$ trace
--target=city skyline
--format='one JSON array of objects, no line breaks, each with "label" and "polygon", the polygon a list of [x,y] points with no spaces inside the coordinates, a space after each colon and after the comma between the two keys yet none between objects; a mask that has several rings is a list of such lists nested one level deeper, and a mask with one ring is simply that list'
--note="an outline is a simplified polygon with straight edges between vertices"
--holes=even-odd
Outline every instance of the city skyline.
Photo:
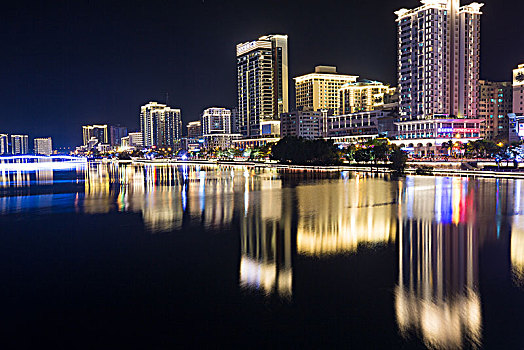
[{"label": "city skyline", "polygon": [[[283,4],[277,14],[269,16],[270,9],[253,10],[258,2],[241,7],[233,1],[226,4],[215,2],[156,6],[167,13],[175,9],[188,15],[180,24],[171,24],[165,16],[147,16],[143,25],[131,30],[132,19],[142,14],[141,8],[132,6],[116,11],[118,17],[112,17],[110,9],[102,11],[97,3],[88,7],[77,4],[70,8],[52,4],[44,9],[36,6],[32,12],[20,11],[17,4],[10,4],[5,13],[8,19],[4,24],[6,44],[16,40],[16,49],[3,57],[6,70],[3,94],[5,108],[1,132],[10,134],[51,135],[58,147],[77,145],[79,137],[78,126],[88,123],[122,124],[133,130],[138,129],[137,108],[153,99],[163,103],[169,93],[169,104],[182,109],[184,123],[198,119],[202,110],[213,105],[236,107],[235,45],[271,33],[289,34],[290,108],[294,107],[294,87],[290,79],[310,72],[315,65],[336,65],[340,71],[363,76],[396,86],[396,32],[393,12],[403,8],[417,7],[419,0],[404,0],[369,4],[327,2],[322,9],[313,11],[308,5],[297,8],[297,2]],[[524,61],[524,49],[515,44],[520,30],[517,15],[524,4],[486,1],[483,10],[481,43],[481,80],[511,81],[511,70]],[[233,9],[250,16],[216,30],[213,26],[221,15],[230,16]],[[200,29],[189,32],[193,21],[199,15],[211,20]],[[321,23],[322,18],[330,18],[330,30],[320,25],[303,26],[302,22]],[[140,50],[159,46],[167,43],[166,49],[153,55]],[[201,54],[209,49],[217,54],[212,61]],[[367,35],[361,38],[351,33],[365,27]],[[344,14],[353,21],[335,21]],[[84,14],[73,24],[76,12]],[[288,21],[295,16],[301,21]],[[97,33],[107,35],[102,40]],[[374,18],[373,27],[367,23]],[[20,44],[22,38],[31,38]]]}]

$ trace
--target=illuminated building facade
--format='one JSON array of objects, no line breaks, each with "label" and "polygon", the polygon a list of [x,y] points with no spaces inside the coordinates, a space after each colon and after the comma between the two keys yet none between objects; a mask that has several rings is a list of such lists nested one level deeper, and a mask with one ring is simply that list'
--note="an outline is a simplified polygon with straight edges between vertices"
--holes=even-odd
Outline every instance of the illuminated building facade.
[{"label": "illuminated building facade", "polygon": [[120,146],[121,144],[121,140],[122,138],[127,136],[128,132],[127,127],[126,127],[118,125],[116,126],[110,126],[110,145],[113,146]]},{"label": "illuminated building facade", "polygon": [[8,139],[8,135],[6,134],[0,134],[0,155],[4,155],[9,153],[8,146],[9,144]]},{"label": "illuminated building facade", "polygon": [[11,135],[11,154],[16,155],[25,155],[29,153],[28,144],[28,135]]},{"label": "illuminated building facade", "polygon": [[53,152],[52,144],[52,140],[51,136],[46,138],[35,138],[34,141],[34,151],[36,155],[41,155],[50,156]]},{"label": "illuminated building facade", "polygon": [[520,64],[513,72],[513,113],[523,115],[524,113],[524,64]]},{"label": "illuminated building facade", "polygon": [[239,130],[242,135],[248,137],[252,137],[261,135],[260,123],[268,120],[278,120],[281,113],[285,113],[289,111],[288,90],[288,51],[287,47],[288,39],[287,35],[270,35],[262,37],[255,41],[238,44],[236,49],[237,57],[238,101],[238,114]]},{"label": "illuminated building facade", "polygon": [[316,139],[328,136],[327,135],[327,124],[328,112],[327,110],[317,111],[307,110],[309,111],[298,111],[281,114],[281,137],[291,136],[307,139]]},{"label": "illuminated building facade", "polygon": [[435,118],[427,120],[417,120],[401,122],[396,122],[397,130],[397,138],[392,142],[407,151],[423,156],[436,155],[443,150],[442,147],[443,143],[451,141],[454,143],[466,143],[481,139],[481,135],[484,121],[483,119],[452,119],[442,116],[442,118]]},{"label": "illuminated building facade", "polygon": [[331,116],[327,118],[328,137],[333,140],[338,144],[353,143],[360,142],[379,137],[386,137],[391,136],[395,129],[394,123],[395,119],[392,113],[388,111],[379,110],[347,114],[343,115]]},{"label": "illuminated building facade", "polygon": [[166,105],[155,102],[151,102],[141,107],[140,121],[142,136],[143,134],[143,147],[174,147],[179,144],[182,130],[181,109],[174,109]]},{"label": "illuminated building facade", "polygon": [[143,134],[140,132],[133,132],[128,134],[129,140],[129,146],[132,147],[143,147],[144,143],[143,142]]},{"label": "illuminated building facade", "polygon": [[444,114],[460,118],[478,117],[480,29],[481,4],[475,2],[461,7],[460,0],[423,0],[421,6],[412,10],[402,9],[396,12],[398,29],[398,76],[401,119],[407,120],[429,119],[436,115]]},{"label": "illuminated building facade", "polygon": [[108,125],[88,125],[83,127],[83,140],[84,146],[88,145],[92,139],[96,139],[98,143],[104,144],[108,144],[109,142]]},{"label": "illuminated building facade", "polygon": [[349,83],[342,86],[339,91],[339,107],[337,110],[340,115],[362,112],[366,112],[378,109],[383,106],[388,97],[385,96],[391,96],[395,94],[396,89],[382,83],[374,81],[368,82],[359,82]]},{"label": "illuminated building facade", "polygon": [[232,115],[231,110],[224,108],[219,108],[215,107],[206,109],[202,114],[201,119],[202,136],[206,147],[216,149],[227,149],[231,147],[231,140],[241,138],[241,134],[232,134]]},{"label": "illuminated building facade", "polygon": [[202,136],[202,134],[201,121],[192,121],[194,122],[189,122],[187,125],[187,137],[190,138],[198,138]]},{"label": "illuminated building facade", "polygon": [[312,73],[294,78],[295,82],[296,98],[296,107],[300,110],[310,111],[331,110],[335,113],[339,108],[339,90],[344,84],[356,82],[358,76],[338,74],[336,67],[328,66],[317,66],[314,73]]},{"label": "illuminated building facade", "polygon": [[481,80],[479,82],[480,86],[479,117],[485,120],[482,130],[482,136],[484,139],[500,141],[507,141],[509,136],[509,119],[508,115],[512,113],[513,105],[513,91],[511,82],[493,82]]},{"label": "illuminated building facade", "polygon": [[212,107],[207,109],[202,113],[201,120],[202,133],[204,136],[214,134],[231,134],[231,110],[223,108]]}]

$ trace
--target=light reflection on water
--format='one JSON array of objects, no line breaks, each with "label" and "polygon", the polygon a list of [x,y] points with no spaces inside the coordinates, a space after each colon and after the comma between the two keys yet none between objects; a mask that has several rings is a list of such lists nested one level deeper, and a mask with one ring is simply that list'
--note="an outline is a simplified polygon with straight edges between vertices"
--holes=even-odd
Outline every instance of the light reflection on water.
[{"label": "light reflection on water", "polygon": [[[484,245],[502,239],[504,225],[512,226],[509,249],[513,276],[516,285],[524,286],[524,210],[521,203],[522,181],[494,180],[479,181],[457,178],[409,177],[401,180],[390,179],[383,175],[373,176],[343,173],[334,178],[311,181],[294,181],[301,175],[281,173],[275,170],[257,170],[245,167],[171,166],[124,166],[92,164],[85,171],[78,168],[71,181],[82,186],[75,193],[22,195],[16,191],[0,198],[0,215],[46,209],[45,213],[73,210],[80,214],[108,214],[114,212],[139,213],[149,233],[158,234],[180,230],[186,224],[202,226],[208,230],[238,229],[240,237],[238,282],[243,291],[257,291],[266,296],[277,296],[287,300],[293,300],[295,284],[294,259],[328,259],[335,256],[358,255],[360,247],[398,247],[398,281],[391,296],[399,333],[407,339],[414,333],[430,348],[482,347],[483,337],[482,297],[480,293],[479,252]],[[19,172],[0,176],[0,188],[9,189],[36,186],[51,186],[57,178],[52,170],[34,173]]]}]

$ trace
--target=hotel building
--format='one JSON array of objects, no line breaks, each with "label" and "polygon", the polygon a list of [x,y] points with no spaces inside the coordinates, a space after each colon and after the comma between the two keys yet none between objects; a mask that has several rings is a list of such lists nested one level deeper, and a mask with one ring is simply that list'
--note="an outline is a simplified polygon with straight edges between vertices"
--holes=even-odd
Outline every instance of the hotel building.
[{"label": "hotel building", "polygon": [[524,112],[524,64],[520,64],[517,69],[513,70],[513,113],[522,115]]},{"label": "hotel building", "polygon": [[447,115],[462,118],[478,117],[480,29],[481,4],[475,3],[460,7],[460,0],[422,0],[422,6],[411,10],[403,9],[396,12],[398,28],[398,71],[400,102],[400,115],[403,120],[430,119],[435,115]]},{"label": "hotel building", "polygon": [[507,141],[509,136],[509,119],[508,114],[512,113],[513,103],[513,91],[511,82],[493,82],[480,80],[479,117],[485,120],[482,130],[481,135],[484,139],[500,141]]},{"label": "hotel building", "polygon": [[50,156],[53,152],[52,144],[52,140],[51,136],[46,138],[35,138],[34,141],[34,151],[36,155],[41,155]]},{"label": "hotel building", "polygon": [[201,127],[205,145],[208,148],[214,148],[225,149],[230,148],[232,139],[238,139],[242,135],[232,134],[232,114],[230,109],[213,107],[207,109],[202,113],[201,120]]},{"label": "hotel building", "polygon": [[240,132],[246,137],[254,137],[262,135],[261,122],[269,120],[278,120],[281,113],[289,112],[288,89],[288,52],[287,47],[288,39],[287,35],[267,35],[254,41],[238,44],[236,49],[237,57],[238,103],[238,120]]},{"label": "hotel building", "polygon": [[341,115],[360,112],[366,112],[378,109],[385,104],[386,96],[391,96],[395,94],[396,89],[382,83],[374,81],[370,81],[368,82],[354,82],[343,85],[339,90],[339,104],[338,113]]},{"label": "hotel building", "polygon": [[24,155],[29,153],[28,144],[28,135],[11,135],[11,153],[14,155]]},{"label": "hotel building", "polygon": [[83,127],[83,144],[88,145],[93,137],[94,138],[101,144],[108,144],[109,140],[108,129],[108,125],[88,125]]},{"label": "hotel building", "polygon": [[295,82],[296,96],[296,105],[297,109],[316,111],[324,110],[331,110],[335,113],[339,108],[339,89],[346,84],[356,82],[358,76],[338,74],[336,67],[326,66],[316,66],[315,72],[294,78]]},{"label": "hotel building", "polygon": [[180,142],[182,128],[181,113],[181,109],[174,109],[166,105],[155,102],[149,102],[149,103],[141,107],[140,121],[142,136],[143,134],[143,147],[174,147]]},{"label": "hotel building", "polygon": [[0,155],[4,155],[9,153],[8,146],[8,135],[6,134],[0,134]]}]

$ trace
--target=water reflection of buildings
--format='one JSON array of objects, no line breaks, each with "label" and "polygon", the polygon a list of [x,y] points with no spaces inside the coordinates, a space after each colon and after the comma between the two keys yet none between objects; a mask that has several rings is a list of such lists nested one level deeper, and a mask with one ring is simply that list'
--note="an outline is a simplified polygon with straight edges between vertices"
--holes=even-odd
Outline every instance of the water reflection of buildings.
[{"label": "water reflection of buildings", "polygon": [[359,244],[368,244],[387,243],[395,240],[396,232],[396,193],[392,191],[389,183],[372,178],[363,179],[358,177],[356,179],[319,185],[297,187],[298,209],[297,249],[300,254],[318,256],[357,251]]},{"label": "water reflection of buildings", "polygon": [[107,213],[114,210],[141,213],[145,224],[153,232],[162,232],[174,230],[181,228],[186,212],[188,218],[202,224],[207,227],[222,227],[230,224],[233,218],[234,208],[233,194],[235,186],[239,186],[238,182],[244,182],[243,170],[221,169],[210,171],[207,167],[191,166],[178,167],[174,166],[122,166],[98,164],[92,164],[86,173],[85,190],[85,197],[78,210],[90,214],[98,214]]},{"label": "water reflection of buildings", "polygon": [[524,287],[524,211],[524,203],[522,202],[523,190],[522,181],[520,180],[515,181],[514,195],[515,201],[515,205],[511,238],[511,254],[512,270],[515,283],[520,286]]},{"label": "water reflection of buildings", "polygon": [[480,296],[478,292],[479,264],[479,247],[478,226],[476,219],[474,189],[470,187],[467,179],[447,179],[409,178],[406,182],[405,188],[401,190],[402,204],[399,209],[401,221],[399,228],[399,283],[396,290],[396,316],[401,333],[417,332],[429,348],[462,348],[465,342],[474,347],[480,345],[482,334],[482,317]]},{"label": "water reflection of buildings", "polygon": [[293,280],[292,271],[292,241],[291,237],[292,213],[290,198],[283,198],[288,192],[282,189],[281,180],[275,179],[270,176],[261,178],[255,182],[246,175],[244,198],[244,214],[241,220],[241,250],[240,273],[240,283],[242,287],[260,290],[269,295],[276,292],[283,297],[291,297]]}]

